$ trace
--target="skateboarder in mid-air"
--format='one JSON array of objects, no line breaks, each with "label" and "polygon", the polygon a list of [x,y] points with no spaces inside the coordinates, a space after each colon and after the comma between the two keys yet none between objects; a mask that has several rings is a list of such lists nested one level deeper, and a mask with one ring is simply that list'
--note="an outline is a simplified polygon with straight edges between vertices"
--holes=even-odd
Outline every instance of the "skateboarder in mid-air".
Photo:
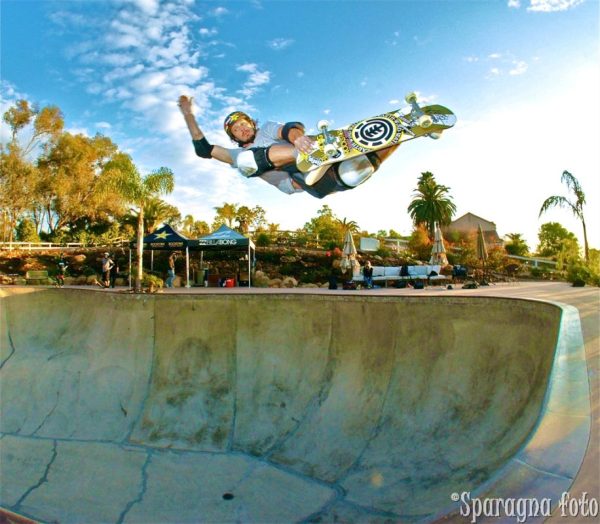
[{"label": "skateboarder in mid-air", "polygon": [[237,144],[237,148],[227,148],[210,144],[197,124],[192,109],[192,98],[182,95],[179,99],[178,104],[187,125],[197,156],[208,159],[215,159],[235,167],[244,177],[259,177],[288,194],[305,191],[318,198],[322,198],[330,194],[354,188],[366,181],[378,168],[382,161],[396,149],[396,145],[327,166],[316,182],[310,186],[305,180],[305,174],[300,172],[295,164],[299,152],[308,153],[314,148],[313,141],[305,135],[304,125],[299,122],[289,122],[284,124],[268,121],[259,127],[249,115],[240,111],[236,111],[227,116],[224,122],[224,129],[233,142]]}]

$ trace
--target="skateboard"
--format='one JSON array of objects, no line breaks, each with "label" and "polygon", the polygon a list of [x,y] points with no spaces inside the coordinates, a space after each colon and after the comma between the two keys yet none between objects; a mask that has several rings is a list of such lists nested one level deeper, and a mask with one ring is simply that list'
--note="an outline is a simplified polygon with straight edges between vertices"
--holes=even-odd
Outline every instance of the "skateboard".
[{"label": "skateboard", "polygon": [[445,130],[450,128],[456,123],[456,117],[451,110],[441,105],[418,106],[416,93],[410,93],[404,98],[410,106],[409,110],[397,110],[362,120],[339,129],[330,130],[328,121],[320,120],[317,126],[320,132],[316,135],[309,135],[315,143],[315,148],[309,153],[299,153],[296,163],[298,170],[306,174],[305,180],[308,185],[313,185],[327,169],[324,167],[368,153],[381,150],[423,136],[438,139]]}]

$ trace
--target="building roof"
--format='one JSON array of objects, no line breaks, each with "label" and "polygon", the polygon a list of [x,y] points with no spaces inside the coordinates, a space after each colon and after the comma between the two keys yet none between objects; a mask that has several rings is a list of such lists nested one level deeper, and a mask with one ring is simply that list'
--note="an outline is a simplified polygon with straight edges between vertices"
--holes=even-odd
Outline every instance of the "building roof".
[{"label": "building roof", "polygon": [[444,229],[451,231],[469,231],[473,229],[477,229],[480,224],[483,231],[496,231],[496,227],[495,223],[478,216],[472,213],[467,213],[455,220],[448,226]]}]

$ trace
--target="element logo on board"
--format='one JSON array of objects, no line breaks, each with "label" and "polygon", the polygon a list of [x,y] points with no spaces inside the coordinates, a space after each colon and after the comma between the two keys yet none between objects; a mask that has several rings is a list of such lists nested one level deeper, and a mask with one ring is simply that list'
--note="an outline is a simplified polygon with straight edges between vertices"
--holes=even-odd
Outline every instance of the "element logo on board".
[{"label": "element logo on board", "polygon": [[369,149],[380,148],[392,142],[397,132],[397,127],[394,121],[385,117],[377,117],[362,121],[351,128],[351,138],[357,144]]}]

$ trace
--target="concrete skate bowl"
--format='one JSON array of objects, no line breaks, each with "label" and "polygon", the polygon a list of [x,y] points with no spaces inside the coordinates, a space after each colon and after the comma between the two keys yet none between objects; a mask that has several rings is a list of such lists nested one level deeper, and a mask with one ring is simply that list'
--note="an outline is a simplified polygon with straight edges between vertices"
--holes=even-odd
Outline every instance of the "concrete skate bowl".
[{"label": "concrete skate bowl", "polygon": [[131,296],[82,290],[0,288],[1,409],[1,507],[44,522],[179,522],[400,522],[433,521],[459,508],[450,495],[465,492],[475,495],[557,497],[571,485],[582,459],[589,434],[589,394],[578,313],[574,308],[543,302],[475,297],[367,297],[352,293],[341,295],[260,294]]}]

